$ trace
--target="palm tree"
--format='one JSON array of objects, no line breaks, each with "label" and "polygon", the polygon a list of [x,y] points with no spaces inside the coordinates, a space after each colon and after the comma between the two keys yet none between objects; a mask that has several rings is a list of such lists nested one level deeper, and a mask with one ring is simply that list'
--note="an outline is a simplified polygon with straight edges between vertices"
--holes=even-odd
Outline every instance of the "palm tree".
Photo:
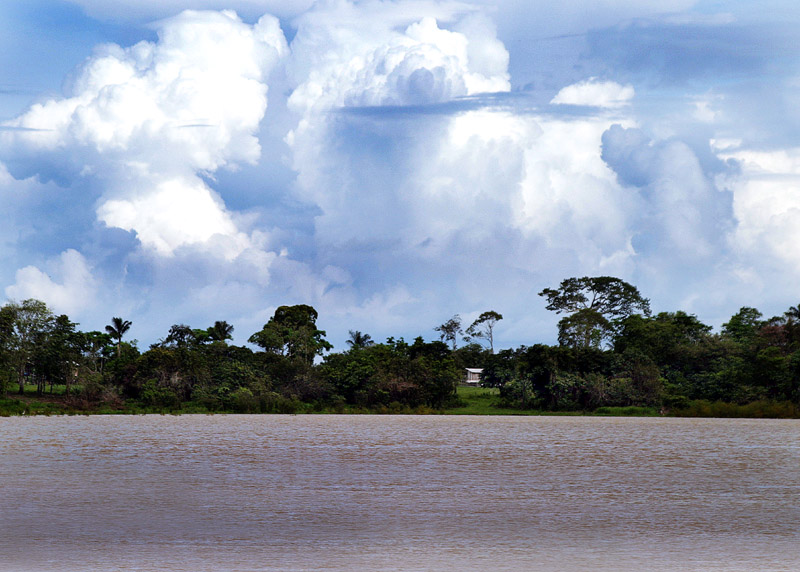
[{"label": "palm tree", "polygon": [[349,330],[350,339],[347,340],[347,343],[352,349],[369,347],[374,345],[374,342],[369,334],[365,334],[359,331]]},{"label": "palm tree", "polygon": [[132,323],[119,317],[113,317],[110,325],[106,325],[105,329],[113,339],[117,340],[117,357],[120,357],[121,351],[121,343],[123,335],[129,330]]},{"label": "palm tree", "polygon": [[208,328],[207,331],[211,340],[223,342],[228,339],[232,339],[232,334],[234,327],[225,321],[215,321],[214,325]]}]

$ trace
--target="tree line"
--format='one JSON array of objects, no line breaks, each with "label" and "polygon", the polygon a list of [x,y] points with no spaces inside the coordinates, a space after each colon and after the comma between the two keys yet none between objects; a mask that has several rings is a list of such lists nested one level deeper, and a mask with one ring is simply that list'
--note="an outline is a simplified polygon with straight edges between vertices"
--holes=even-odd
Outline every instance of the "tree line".
[{"label": "tree line", "polygon": [[153,409],[168,410],[191,407],[201,411],[292,412],[324,407],[354,406],[369,409],[394,407],[439,409],[453,402],[461,369],[445,342],[425,342],[421,337],[408,344],[402,337],[375,344],[367,333],[350,332],[349,349],[342,353],[329,353],[333,348],[317,325],[318,312],[309,305],[279,306],[264,327],[247,338],[249,343],[259,349],[231,344],[233,326],[222,320],[200,330],[181,323],[170,327],[166,336],[143,351],[125,338],[132,322],[115,316],[103,331],[82,332],[66,315],[56,316],[42,301],[31,299],[19,303],[11,301],[0,309],[0,394],[5,397],[13,393],[43,396],[59,393],[74,406],[84,408]]},{"label": "tree line", "polygon": [[494,335],[504,316],[488,310],[466,327],[458,315],[433,328],[440,340],[389,338],[381,344],[359,330],[351,331],[346,349],[336,353],[317,324],[318,312],[308,305],[279,306],[266,324],[248,338],[249,346],[232,345],[233,326],[222,320],[200,329],[181,324],[172,325],[164,337],[144,351],[125,339],[132,322],[114,316],[104,330],[84,332],[67,315],[55,315],[43,301],[9,302],[0,308],[0,394],[60,394],[65,402],[84,409],[291,412],[318,409],[404,411],[458,406],[457,388],[466,368],[482,368],[481,385],[496,388],[500,405],[522,409],[593,411],[601,407],[639,406],[679,410],[699,401],[745,404],[757,402],[800,404],[800,307],[792,307],[780,316],[765,319],[757,309],[743,306],[716,334],[695,316],[681,311],[651,314],[649,301],[632,285],[612,276],[569,278],[540,292],[548,309],[560,315],[557,345],[535,344],[495,352]]},{"label": "tree line", "polygon": [[791,307],[781,315],[765,319],[761,312],[752,307],[743,307],[726,322],[717,334],[695,316],[682,311],[651,313],[649,301],[633,286],[615,277],[566,278],[557,288],[546,288],[539,294],[546,299],[546,309],[565,315],[558,323],[558,346],[538,344],[502,351],[485,359],[482,380],[485,385],[497,387],[508,403],[551,410],[594,410],[600,407],[650,406],[671,410],[685,410],[699,402],[744,405],[756,403],[783,403],[795,412],[800,401],[800,307]]}]

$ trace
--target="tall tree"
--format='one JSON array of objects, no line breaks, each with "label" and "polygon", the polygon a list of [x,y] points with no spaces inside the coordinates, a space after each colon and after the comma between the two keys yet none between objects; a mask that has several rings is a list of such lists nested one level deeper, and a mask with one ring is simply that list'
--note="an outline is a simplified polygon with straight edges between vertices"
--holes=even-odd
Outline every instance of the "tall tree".
[{"label": "tall tree", "polygon": [[82,337],[76,330],[77,324],[71,321],[67,315],[58,315],[53,321],[52,327],[43,341],[38,344],[35,370],[36,368],[38,383],[38,392],[43,393],[45,381],[49,381],[52,393],[54,383],[64,383],[66,387],[66,395],[70,395],[72,382],[77,374],[82,355],[81,350]]},{"label": "tall tree", "polygon": [[546,288],[538,294],[547,298],[547,309],[559,314],[567,313],[571,314],[559,321],[559,338],[563,345],[590,347],[597,347],[602,339],[608,338],[611,334],[614,321],[619,320],[640,311],[646,316],[650,315],[649,300],[641,296],[636,287],[618,278],[606,276],[594,277],[570,278],[563,280],[557,289]]},{"label": "tall tree", "polygon": [[453,351],[457,348],[457,339],[459,335],[464,334],[461,325],[461,317],[457,314],[441,325],[434,328],[435,331],[440,332],[440,339],[450,343]]},{"label": "tall tree", "polygon": [[82,353],[84,357],[84,361],[91,372],[102,374],[105,362],[110,359],[115,351],[111,336],[107,333],[95,331],[80,333],[80,345]]},{"label": "tall tree", "polygon": [[16,315],[15,308],[9,305],[0,306],[0,396],[5,397],[7,394],[9,384],[15,375],[13,350],[14,348],[14,322]]},{"label": "tall tree", "polygon": [[117,357],[120,357],[121,351],[121,342],[124,335],[131,327],[132,323],[119,317],[112,317],[111,324],[105,326],[105,329],[117,343]]},{"label": "tall tree", "polygon": [[10,332],[9,347],[18,381],[20,395],[24,393],[25,373],[38,345],[42,343],[54,324],[54,316],[45,303],[35,299],[26,299],[22,303],[10,302],[4,307],[5,321],[10,319],[12,326]]},{"label": "tall tree", "polygon": [[486,311],[481,314],[469,327],[465,332],[472,338],[478,338],[486,341],[492,354],[494,353],[493,344],[493,330],[498,321],[503,319],[502,315],[494,311]]},{"label": "tall tree", "polygon": [[279,306],[270,320],[260,331],[253,334],[248,341],[261,347],[266,351],[293,358],[297,358],[310,365],[316,356],[333,347],[324,337],[326,332],[316,327],[317,311],[309,305]]},{"label": "tall tree", "polygon": [[192,328],[184,324],[175,324],[170,327],[169,332],[162,345],[167,346],[173,346],[179,348],[183,348],[193,343],[195,338]]},{"label": "tall tree", "polygon": [[729,321],[723,324],[722,329],[722,335],[735,341],[744,344],[750,343],[756,336],[760,328],[765,325],[762,313],[754,307],[742,307],[737,313],[733,315]]}]

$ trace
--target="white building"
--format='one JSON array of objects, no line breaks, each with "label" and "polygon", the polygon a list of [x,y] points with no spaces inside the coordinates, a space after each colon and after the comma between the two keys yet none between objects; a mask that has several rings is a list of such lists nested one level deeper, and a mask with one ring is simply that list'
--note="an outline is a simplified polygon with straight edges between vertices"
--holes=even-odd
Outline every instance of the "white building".
[{"label": "white building", "polygon": [[463,382],[464,384],[469,385],[477,386],[480,382],[480,377],[483,370],[482,368],[465,368],[465,376]]}]

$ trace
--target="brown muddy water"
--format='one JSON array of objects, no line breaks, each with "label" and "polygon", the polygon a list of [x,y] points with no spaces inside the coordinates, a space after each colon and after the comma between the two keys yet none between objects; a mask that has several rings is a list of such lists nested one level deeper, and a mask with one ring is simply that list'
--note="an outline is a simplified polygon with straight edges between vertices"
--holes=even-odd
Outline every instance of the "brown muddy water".
[{"label": "brown muddy water", "polygon": [[800,571],[800,421],[553,417],[329,416],[218,416],[115,416],[0,418],[0,572],[63,571],[548,571]]}]

